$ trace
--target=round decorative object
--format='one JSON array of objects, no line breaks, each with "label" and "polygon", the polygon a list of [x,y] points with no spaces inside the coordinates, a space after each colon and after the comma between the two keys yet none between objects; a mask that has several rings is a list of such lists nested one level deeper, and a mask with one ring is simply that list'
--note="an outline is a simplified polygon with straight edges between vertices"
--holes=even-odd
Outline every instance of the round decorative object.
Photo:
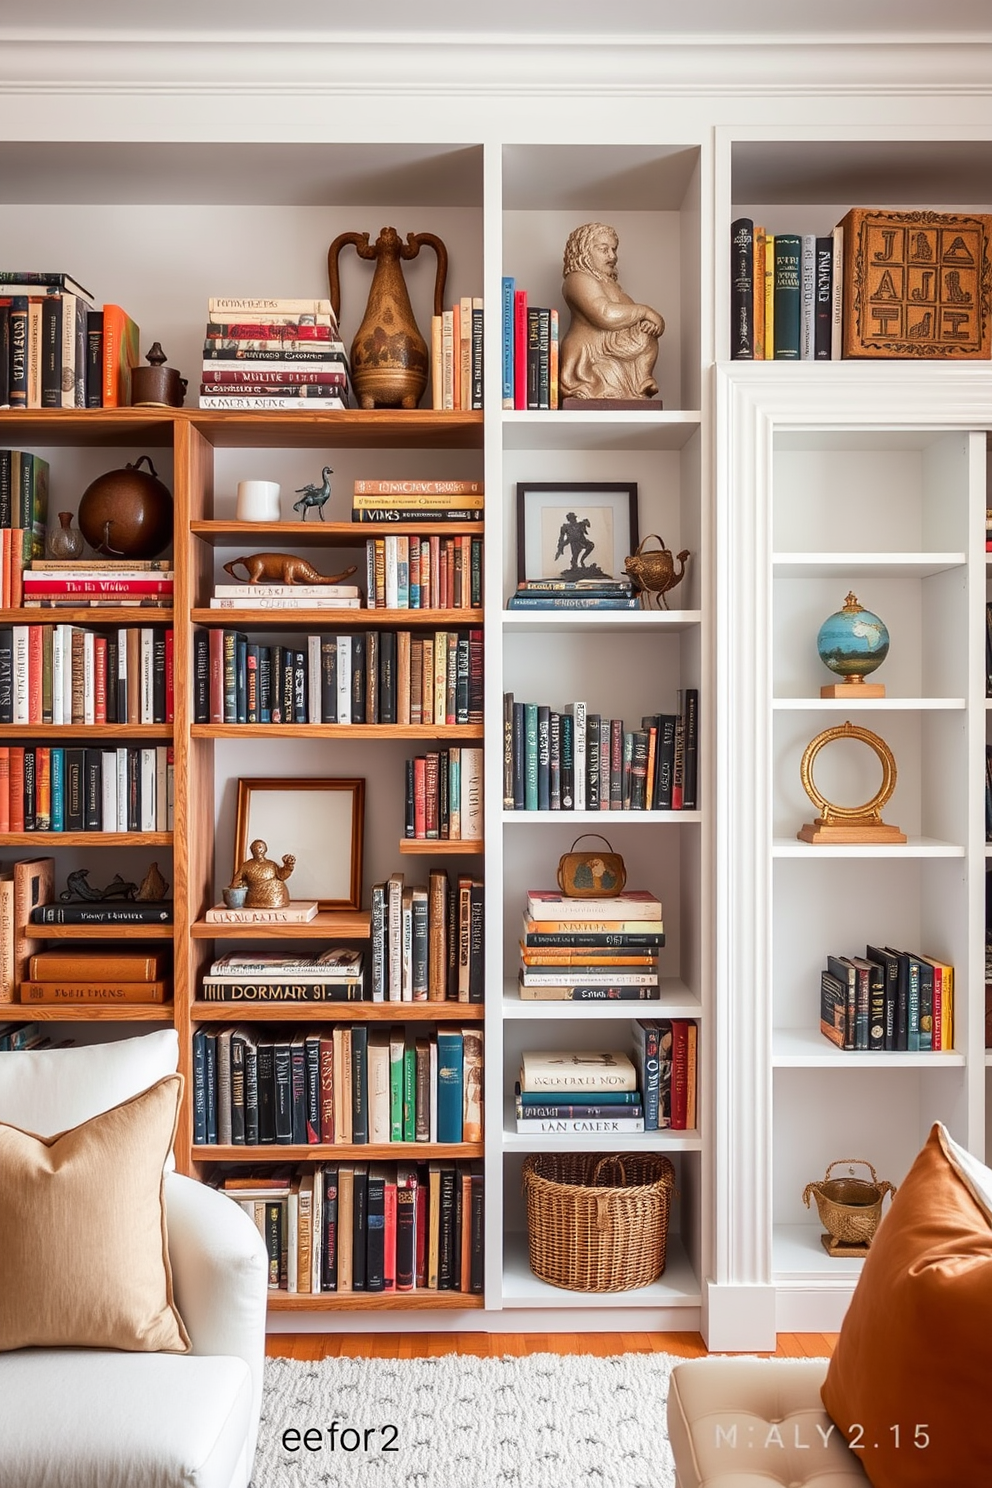
[{"label": "round decorative object", "polygon": [[[813,842],[846,841],[907,841],[905,834],[881,821],[881,809],[893,794],[897,779],[897,770],[894,756],[885,741],[869,730],[847,721],[842,725],[830,728],[817,735],[805,749],[801,762],[800,771],[803,788],[820,813],[813,824],[805,824],[798,834],[801,840]],[[828,744],[843,739],[853,739],[866,744],[877,755],[882,767],[882,784],[874,796],[862,805],[844,806],[830,802],[817,788],[813,779],[813,765],[818,754]]]},{"label": "round decorative object", "polygon": [[889,649],[889,634],[885,625],[879,617],[861,606],[853,592],[849,592],[843,608],[829,616],[822,624],[817,636],[818,653],[825,666],[850,684],[858,685],[885,660]]},{"label": "round decorative object", "polygon": [[50,559],[63,561],[77,559],[81,556],[84,550],[84,535],[77,529],[71,526],[73,516],[72,512],[59,512],[58,517],[60,526],[50,531],[47,537],[47,555]]},{"label": "round decorative object", "polygon": [[187,387],[187,380],[181,377],[177,369],[165,366],[166,356],[157,340],[146,354],[147,367],[137,366],[132,369],[131,406],[182,407]]},{"label": "round decorative object", "polygon": [[[79,509],[79,524],[88,543],[98,553],[113,557],[148,559],[158,557],[171,541],[173,525],[173,503],[171,493],[158,478],[150,457],[144,455],[124,468],[110,471],[95,479],[83,494]],[[139,468],[147,461],[148,471]]]}]

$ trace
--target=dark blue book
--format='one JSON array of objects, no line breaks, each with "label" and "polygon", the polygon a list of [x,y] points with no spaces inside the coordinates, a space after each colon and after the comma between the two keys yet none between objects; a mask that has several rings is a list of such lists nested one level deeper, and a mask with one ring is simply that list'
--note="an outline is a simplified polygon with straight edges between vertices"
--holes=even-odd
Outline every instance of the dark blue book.
[{"label": "dark blue book", "polygon": [[274,1110],[275,1142],[287,1146],[293,1143],[292,1085],[292,1051],[289,1037],[280,1035],[274,1045],[273,1062]]},{"label": "dark blue book", "polygon": [[218,1138],[217,1087],[217,1069],[216,1030],[208,1027],[204,1031],[205,1131],[205,1142],[210,1145],[216,1145]]},{"label": "dark blue book", "polygon": [[354,1167],[353,1194],[353,1289],[357,1291],[367,1290],[367,1250],[368,1234],[367,1223],[368,1165],[364,1163],[356,1163]]},{"label": "dark blue book", "polygon": [[276,1142],[275,1112],[274,1040],[270,1037],[259,1037],[257,1045],[258,1117],[258,1140],[260,1144],[270,1144]]},{"label": "dark blue book", "polygon": [[654,1020],[640,1019],[633,1023],[634,1045],[634,1062],[638,1070],[639,1084],[644,1116],[645,1131],[654,1131],[660,1128],[660,1026]]},{"label": "dark blue book", "polygon": [[522,810],[526,808],[524,774],[525,750],[525,707],[523,703],[514,702],[512,717],[512,776],[513,810]]},{"label": "dark blue book", "polygon": [[385,1288],[385,1202],[386,1170],[384,1164],[374,1163],[369,1166],[367,1190],[366,1217],[367,1244],[366,1249],[366,1290],[370,1292],[382,1292]]},{"label": "dark blue book", "polygon": [[195,1145],[204,1145],[207,1139],[206,1100],[206,1030],[199,1027],[194,1033],[192,1043],[193,1107],[193,1140]]}]

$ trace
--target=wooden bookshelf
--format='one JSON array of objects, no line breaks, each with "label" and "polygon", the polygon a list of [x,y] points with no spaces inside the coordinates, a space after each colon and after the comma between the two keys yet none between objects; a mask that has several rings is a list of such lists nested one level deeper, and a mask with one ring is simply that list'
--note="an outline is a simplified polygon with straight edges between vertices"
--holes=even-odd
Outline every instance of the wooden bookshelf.
[{"label": "wooden bookshelf", "polygon": [[[0,609],[0,624],[70,624],[91,627],[109,626],[118,627],[170,626],[174,624],[174,608],[114,605],[103,607],[78,606],[52,607],[37,605],[11,609]],[[10,437],[3,428],[3,437]],[[166,726],[154,725],[161,730]],[[12,726],[4,725],[5,730]]]},{"label": "wooden bookshelf", "polygon": [[[192,535],[211,545],[256,545],[260,542],[293,543],[299,546],[363,547],[368,539],[387,535],[394,530],[412,536],[484,536],[483,522],[456,522],[441,520],[432,521],[427,516],[423,521],[386,524],[324,521],[313,521],[260,523],[234,520],[230,521],[210,520],[196,521],[189,524]],[[336,496],[332,494],[329,505],[335,502]]]},{"label": "wooden bookshelf", "polygon": [[[98,830],[67,832],[35,831],[4,834],[3,840],[6,846],[50,848],[57,846],[106,847],[172,847],[174,834],[170,832],[105,832]],[[125,904],[133,901],[120,900],[111,902]]]},{"label": "wooden bookshelf", "polygon": [[318,629],[376,628],[445,630],[479,628],[483,623],[483,612],[478,608],[442,609],[382,609],[354,608],[334,609],[324,608],[223,609],[209,608],[193,608],[191,618],[195,625],[235,628],[240,630],[314,627]]},{"label": "wooden bookshelf", "polygon": [[321,1162],[362,1160],[371,1161],[425,1162],[435,1160],[455,1161],[481,1158],[484,1154],[484,1143],[397,1143],[338,1144],[268,1144],[255,1146],[239,1145],[201,1145],[192,1147],[194,1159],[244,1163],[287,1163],[307,1161]]},{"label": "wooden bookshelf", "polygon": [[175,1011],[171,1002],[153,1004],[131,1003],[97,1003],[41,1002],[36,1004],[0,1003],[0,1022],[60,1022],[64,1021],[111,1022],[150,1021],[170,1024],[174,1021]]},{"label": "wooden bookshelf", "polygon": [[32,925],[30,931],[32,939],[111,940],[139,941],[148,940],[173,940],[174,926],[170,923],[142,925],[132,924],[75,925],[68,924],[54,925]]},{"label": "wooden bookshelf", "polygon": [[483,441],[483,412],[446,412],[431,410],[330,410],[312,413],[190,410],[176,416],[188,419],[192,427],[216,448],[288,447],[322,449],[326,448],[481,449]]},{"label": "wooden bookshelf", "polygon": [[399,843],[399,852],[405,856],[439,856],[448,855],[477,856],[485,853],[485,843],[480,840],[456,839],[420,839],[402,838]]},{"label": "wooden bookshelf", "polygon": [[275,1312],[431,1310],[452,1311],[483,1308],[485,1304],[483,1295],[423,1288],[407,1292],[392,1291],[388,1292],[301,1293],[291,1294],[271,1289],[268,1295],[268,1308]]},{"label": "wooden bookshelf", "polygon": [[433,740],[441,738],[454,740],[481,739],[485,736],[483,725],[424,724],[414,725],[382,724],[193,724],[190,729],[191,738],[198,739],[298,738],[406,740]]},{"label": "wooden bookshelf", "polygon": [[190,926],[190,936],[194,939],[236,938],[241,939],[299,938],[333,940],[368,939],[370,932],[370,915],[368,910],[354,911],[319,911],[313,920],[303,923],[279,925],[211,923],[199,917]]}]

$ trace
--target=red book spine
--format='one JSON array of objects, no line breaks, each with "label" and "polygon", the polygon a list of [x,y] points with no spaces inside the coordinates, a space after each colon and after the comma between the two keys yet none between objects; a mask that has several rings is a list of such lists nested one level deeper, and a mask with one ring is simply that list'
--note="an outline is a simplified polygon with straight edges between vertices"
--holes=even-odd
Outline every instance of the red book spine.
[{"label": "red book spine", "polygon": [[24,831],[24,746],[10,746],[9,769],[9,832],[15,833]]},{"label": "red book spine", "polygon": [[25,595],[29,598],[56,596],[120,596],[124,597],[153,596],[169,596],[173,594],[174,584],[172,579],[61,579],[42,570],[35,581],[29,575],[24,584]]},{"label": "red book spine", "polygon": [[527,290],[515,290],[514,299],[514,409],[527,409],[527,313],[528,305]]},{"label": "red book spine", "polygon": [[331,341],[331,328],[329,324],[319,324],[305,322],[299,323],[284,322],[270,323],[209,322],[206,329],[206,340],[274,340],[285,341],[308,340]]},{"label": "red book spine", "polygon": [[174,672],[174,631],[170,626],[165,633],[165,720],[167,724],[173,724],[175,713]]},{"label": "red book spine", "polygon": [[687,1078],[688,1022],[683,1019],[672,1019],[671,1117],[671,1126],[673,1130],[685,1130],[687,1109]]},{"label": "red book spine", "polygon": [[94,720],[96,724],[106,723],[107,719],[107,638],[98,634],[94,639],[94,682],[95,686],[94,709]]},{"label": "red book spine", "polygon": [[28,723],[40,724],[43,718],[42,699],[43,653],[43,631],[40,625],[29,625],[28,630]]},{"label": "red book spine", "polygon": [[414,759],[414,835],[416,840],[426,840],[426,760],[424,756],[419,756]]},{"label": "red book spine", "polygon": [[219,629],[211,629],[209,633],[209,717],[211,723],[224,723],[224,632]]},{"label": "red book spine", "polygon": [[0,746],[0,833],[10,832],[10,746]]},{"label": "red book spine", "polygon": [[268,369],[264,363],[256,363],[250,369],[224,369],[217,371],[210,367],[208,380],[213,384],[220,384],[235,388],[261,382],[267,385],[291,385],[312,384],[340,387],[347,385],[347,377],[344,371],[311,371],[303,368],[299,370],[274,372]]},{"label": "red book spine", "polygon": [[440,560],[441,540],[440,535],[435,534],[429,538],[430,552],[430,608],[440,608]]},{"label": "red book spine", "polygon": [[24,528],[11,528],[10,533],[11,561],[10,566],[10,608],[20,608],[23,602],[23,582],[24,562],[23,553],[25,537]]},{"label": "red book spine", "polygon": [[443,539],[441,544],[439,581],[438,590],[438,608],[445,609],[450,607],[449,590],[449,567],[450,539]]},{"label": "red book spine", "polygon": [[384,1292],[396,1291],[397,1187],[395,1170],[385,1179],[384,1192],[384,1211],[385,1215],[384,1238]]},{"label": "red book spine", "polygon": [[425,766],[425,837],[430,840],[439,839],[439,755],[433,752],[426,755]]},{"label": "red book spine", "polygon": [[51,751],[49,746],[38,746],[36,750],[36,821],[38,830],[49,830],[51,823]]}]

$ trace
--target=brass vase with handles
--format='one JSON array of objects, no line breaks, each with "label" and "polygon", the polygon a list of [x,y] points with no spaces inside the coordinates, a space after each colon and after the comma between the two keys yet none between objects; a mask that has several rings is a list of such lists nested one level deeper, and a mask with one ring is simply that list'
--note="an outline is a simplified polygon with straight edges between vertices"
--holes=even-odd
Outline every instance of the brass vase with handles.
[{"label": "brass vase with handles", "polygon": [[353,244],[360,258],[376,261],[364,317],[351,347],[351,379],[361,409],[380,408],[415,409],[427,385],[429,370],[428,347],[416,324],[400,262],[415,258],[424,244],[434,249],[437,260],[434,293],[434,315],[441,316],[447,266],[447,251],[442,241],[432,233],[408,233],[405,244],[393,227],[384,227],[374,245],[370,245],[369,233],[345,232],[336,237],[327,252],[331,303],[335,318],[340,318],[339,252],[344,245]]}]

